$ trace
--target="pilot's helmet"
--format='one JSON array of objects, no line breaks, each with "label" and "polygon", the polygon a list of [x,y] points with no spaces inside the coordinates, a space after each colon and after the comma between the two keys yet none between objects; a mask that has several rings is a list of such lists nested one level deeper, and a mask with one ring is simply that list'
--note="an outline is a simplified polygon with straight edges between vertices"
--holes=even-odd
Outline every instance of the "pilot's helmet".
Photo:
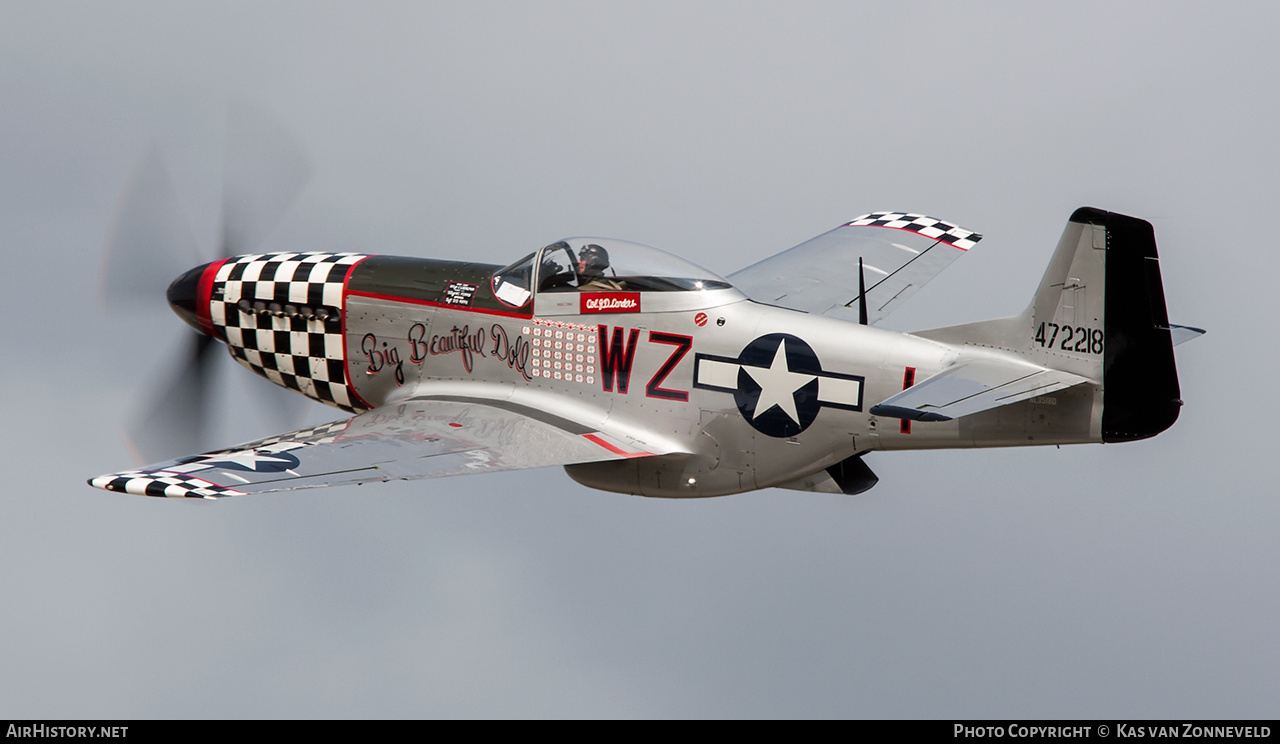
[{"label": "pilot's helmet", "polygon": [[588,244],[579,251],[579,260],[582,265],[582,273],[593,276],[603,274],[604,270],[609,267],[609,259],[607,251],[601,246],[597,244]]}]

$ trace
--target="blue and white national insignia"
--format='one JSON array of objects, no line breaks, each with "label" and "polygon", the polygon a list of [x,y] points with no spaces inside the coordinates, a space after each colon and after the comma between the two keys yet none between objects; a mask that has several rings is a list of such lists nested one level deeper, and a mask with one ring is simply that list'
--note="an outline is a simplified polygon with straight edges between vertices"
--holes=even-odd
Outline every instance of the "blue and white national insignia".
[{"label": "blue and white national insignia", "polygon": [[746,346],[736,359],[702,354],[695,355],[694,387],[732,393],[737,407],[744,419],[760,432],[778,438],[794,436],[811,426],[822,406],[855,411],[862,410],[863,377],[824,371],[815,352],[804,340],[791,334],[776,333],[759,337]]},{"label": "blue and white national insignia", "polygon": [[282,472],[290,470],[298,466],[300,462],[298,457],[286,451],[273,452],[265,449],[230,451],[199,455],[180,459],[175,467],[182,466],[182,470],[189,472],[210,468],[255,472]]}]

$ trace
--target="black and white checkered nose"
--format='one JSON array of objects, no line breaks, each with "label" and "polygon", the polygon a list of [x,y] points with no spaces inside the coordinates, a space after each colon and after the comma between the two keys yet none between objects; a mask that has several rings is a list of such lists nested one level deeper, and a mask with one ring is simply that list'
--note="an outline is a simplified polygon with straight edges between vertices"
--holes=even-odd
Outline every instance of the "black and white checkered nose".
[{"label": "black and white checkered nose", "polygon": [[201,287],[201,279],[212,264],[204,264],[186,272],[171,283],[166,294],[169,303],[176,314],[195,329],[203,332],[207,332],[200,322],[198,311],[198,300]]}]

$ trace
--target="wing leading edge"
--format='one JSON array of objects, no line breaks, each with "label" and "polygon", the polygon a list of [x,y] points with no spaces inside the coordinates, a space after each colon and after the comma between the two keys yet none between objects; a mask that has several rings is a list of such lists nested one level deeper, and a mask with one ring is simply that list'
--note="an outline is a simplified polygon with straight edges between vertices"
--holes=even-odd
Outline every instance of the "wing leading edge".
[{"label": "wing leading edge", "polygon": [[913,213],[877,212],[863,216],[726,277],[752,298],[768,304],[855,321],[859,320],[859,258],[862,262],[868,321],[873,324],[882,319],[980,240],[982,236],[945,221]]},{"label": "wing leading edge", "polygon": [[354,417],[244,444],[229,449],[191,456],[143,468],[100,476],[88,482],[97,488],[140,495],[214,499],[228,496],[400,479],[408,480],[648,456],[669,452],[621,433],[608,433],[540,410],[507,401],[482,400],[454,396],[413,399],[371,410]]}]

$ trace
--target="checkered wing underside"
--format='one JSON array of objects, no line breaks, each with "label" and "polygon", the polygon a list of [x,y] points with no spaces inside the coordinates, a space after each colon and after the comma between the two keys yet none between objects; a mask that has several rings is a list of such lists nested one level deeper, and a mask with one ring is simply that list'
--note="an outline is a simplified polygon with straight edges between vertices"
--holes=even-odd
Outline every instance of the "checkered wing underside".
[{"label": "checkered wing underside", "polygon": [[343,290],[347,275],[365,255],[352,253],[281,253],[235,257],[220,267],[215,278],[209,315],[219,337],[226,342],[234,359],[260,376],[325,403],[350,412],[362,410],[346,379],[342,330]]},{"label": "checkered wing underside", "polygon": [[214,499],[235,495],[244,495],[241,491],[221,486],[199,478],[179,473],[157,470],[153,471],[128,471],[90,480],[90,484],[105,490],[156,497]]},{"label": "checkered wing underside", "polygon": [[980,240],[982,236],[942,220],[914,213],[878,212],[864,215],[790,249],[730,275],[728,279],[754,299],[770,304],[857,321],[859,315],[860,259],[865,283],[868,321],[873,324],[882,319]]}]

